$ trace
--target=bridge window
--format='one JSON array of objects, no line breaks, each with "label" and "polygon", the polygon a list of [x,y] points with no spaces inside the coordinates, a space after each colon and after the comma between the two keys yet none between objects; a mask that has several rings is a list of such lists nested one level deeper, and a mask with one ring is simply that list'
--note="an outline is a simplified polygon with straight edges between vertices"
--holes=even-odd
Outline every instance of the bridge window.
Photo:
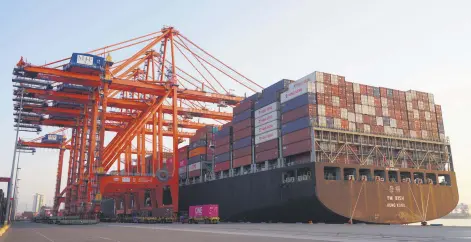
[{"label": "bridge window", "polygon": [[374,174],[375,180],[377,176],[378,177],[382,180],[386,179],[385,178],[385,171],[383,170],[374,170]]},{"label": "bridge window", "polygon": [[366,176],[367,180],[367,181],[371,181],[372,179],[371,174],[371,170],[369,169],[361,169],[359,170],[360,180],[361,180],[363,176]]},{"label": "bridge window", "polygon": [[353,176],[352,178],[354,178],[351,180],[355,180],[356,178],[356,169],[354,168],[344,168],[344,180],[350,180],[350,177]]},{"label": "bridge window", "polygon": [[286,183],[295,182],[295,171],[293,170],[288,170],[290,171],[286,171],[282,173],[282,177],[283,181],[281,182]]},{"label": "bridge window", "polygon": [[297,177],[298,181],[312,180],[311,179],[311,169],[308,167],[304,167],[302,168],[298,168],[297,171]]},{"label": "bridge window", "polygon": [[340,168],[336,167],[326,167],[328,166],[324,167],[324,178],[327,180],[340,180]]},{"label": "bridge window", "polygon": [[417,179],[422,179],[423,182],[424,178],[424,173],[420,172],[414,172],[413,175],[414,180]]},{"label": "bridge window", "polygon": [[447,174],[439,174],[438,177],[438,181],[440,185],[451,186],[451,180],[449,175]]},{"label": "bridge window", "polygon": [[426,176],[428,182],[429,178],[433,183],[433,184],[437,184],[437,180],[436,175],[435,173],[427,173]]},{"label": "bridge window", "polygon": [[398,175],[397,171],[388,171],[388,178],[390,182],[398,182]]},{"label": "bridge window", "polygon": [[407,180],[409,181],[411,180],[411,176],[410,172],[400,172],[400,177],[402,182],[406,182]]}]

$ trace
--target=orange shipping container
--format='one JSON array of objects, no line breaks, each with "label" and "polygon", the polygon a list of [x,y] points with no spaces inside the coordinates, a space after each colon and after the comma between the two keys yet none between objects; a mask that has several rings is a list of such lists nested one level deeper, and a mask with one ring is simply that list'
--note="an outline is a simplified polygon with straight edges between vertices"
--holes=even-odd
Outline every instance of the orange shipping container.
[{"label": "orange shipping container", "polygon": [[192,157],[204,154],[206,154],[206,147],[199,147],[195,149],[194,149],[189,152],[189,156]]}]

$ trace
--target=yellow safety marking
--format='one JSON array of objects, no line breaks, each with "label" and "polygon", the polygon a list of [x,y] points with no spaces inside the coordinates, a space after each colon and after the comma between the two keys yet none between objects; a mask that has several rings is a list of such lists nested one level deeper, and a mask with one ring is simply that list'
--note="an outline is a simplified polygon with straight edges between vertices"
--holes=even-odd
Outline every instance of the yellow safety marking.
[{"label": "yellow safety marking", "polygon": [[11,225],[6,225],[1,228],[0,229],[0,237],[7,231],[10,226]]}]

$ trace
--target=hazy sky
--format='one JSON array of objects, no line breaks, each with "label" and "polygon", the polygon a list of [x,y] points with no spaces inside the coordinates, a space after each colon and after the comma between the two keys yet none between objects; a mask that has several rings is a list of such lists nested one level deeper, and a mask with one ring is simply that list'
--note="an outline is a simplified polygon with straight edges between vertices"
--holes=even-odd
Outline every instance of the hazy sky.
[{"label": "hazy sky", "polygon": [[[9,176],[14,142],[11,75],[12,69],[22,55],[35,65],[69,56],[73,52],[82,52],[161,29],[162,25],[171,25],[216,56],[264,87],[283,78],[296,79],[316,70],[344,75],[349,80],[370,85],[387,87],[404,90],[414,89],[434,93],[436,102],[442,105],[446,133],[451,139],[454,162],[459,184],[461,201],[471,203],[471,153],[466,147],[470,145],[471,69],[471,28],[470,1],[266,1],[143,1],[68,1],[12,1],[2,4],[0,11],[0,91],[2,98],[0,124],[4,131],[0,138],[0,150],[4,158],[0,162],[0,176]],[[21,160],[20,209],[31,208],[33,194],[37,192],[46,195],[46,202],[51,204],[54,189],[58,152],[53,150],[40,150],[33,156],[23,154]],[[24,138],[37,136],[35,134],[21,134]],[[1,184],[0,188],[6,189],[6,184]]]}]

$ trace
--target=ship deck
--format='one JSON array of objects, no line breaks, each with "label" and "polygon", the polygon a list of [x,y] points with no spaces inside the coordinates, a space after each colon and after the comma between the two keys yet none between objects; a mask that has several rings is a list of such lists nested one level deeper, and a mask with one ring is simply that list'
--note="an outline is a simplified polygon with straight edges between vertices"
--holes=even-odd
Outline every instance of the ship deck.
[{"label": "ship deck", "polygon": [[67,241],[71,242],[94,241],[100,242],[113,241],[128,242],[133,241],[152,241],[157,238],[161,241],[221,242],[243,242],[247,241],[262,242],[303,241],[380,241],[384,242],[395,241],[471,241],[471,230],[467,227],[442,227],[430,226],[426,227],[409,225],[364,225],[358,224],[354,225],[300,224],[243,224],[239,223],[210,225],[198,224],[175,224],[161,225],[102,223],[95,226],[66,226],[42,224],[23,222],[16,222],[0,240],[4,242],[35,241],[42,242]]}]

